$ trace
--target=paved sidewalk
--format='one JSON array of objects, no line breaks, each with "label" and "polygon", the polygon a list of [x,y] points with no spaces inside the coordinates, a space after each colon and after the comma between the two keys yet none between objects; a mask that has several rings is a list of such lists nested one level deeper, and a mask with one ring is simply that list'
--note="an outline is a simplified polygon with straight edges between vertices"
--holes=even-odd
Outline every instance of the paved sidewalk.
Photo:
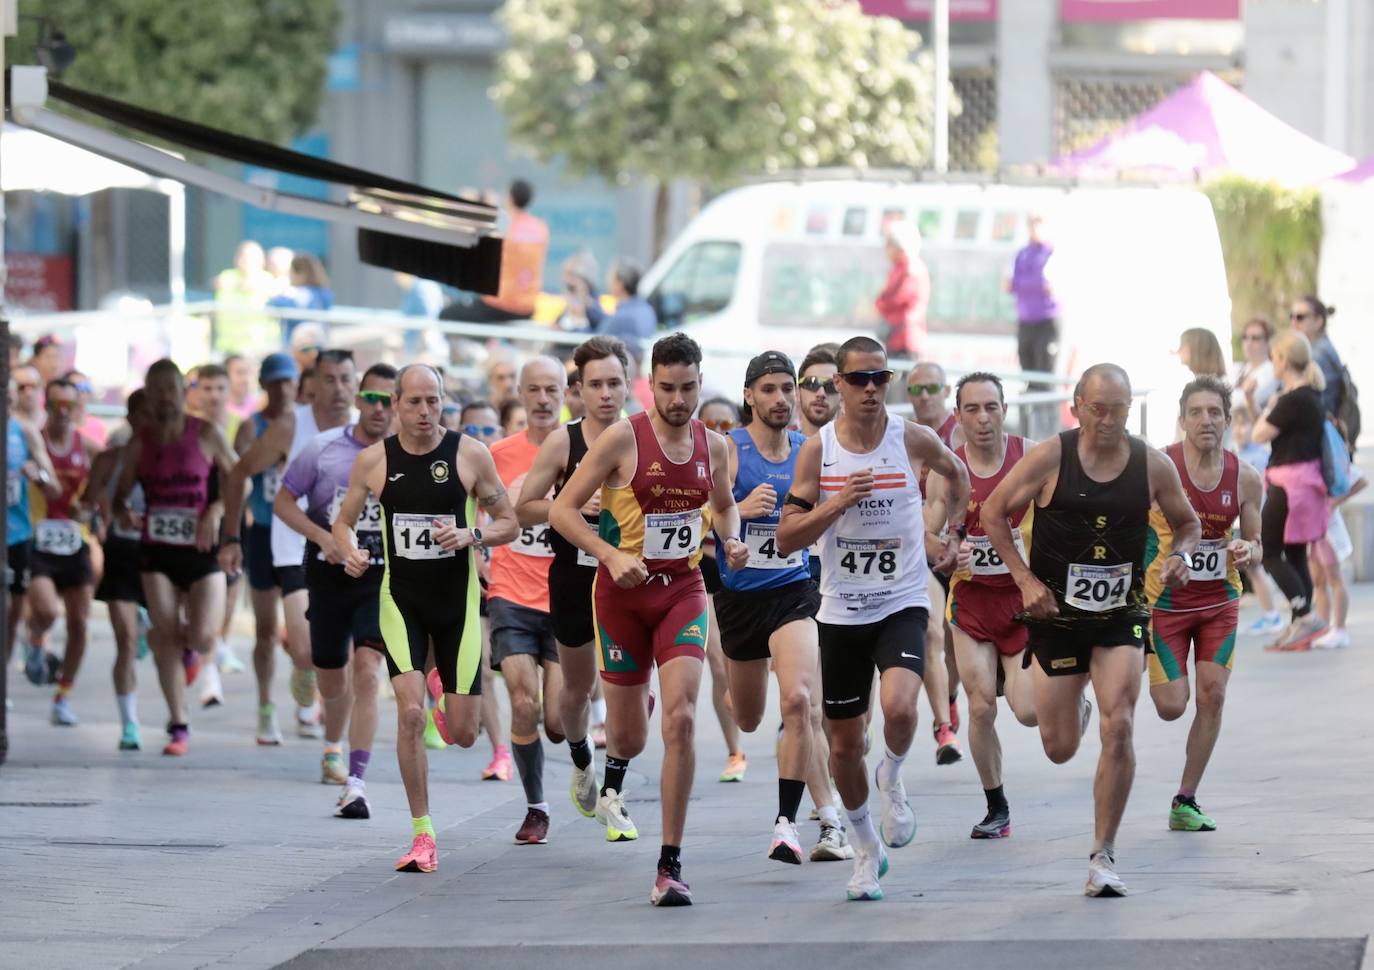
[{"label": "paved sidewalk", "polygon": [[[1126,900],[1087,900],[1080,894],[1091,837],[1091,782],[1098,746],[1092,733],[1073,762],[1056,768],[1043,756],[1036,733],[999,716],[1016,836],[1001,842],[972,842],[967,832],[985,808],[972,762],[936,767],[927,711],[904,775],[921,828],[911,846],[894,852],[881,904],[845,903],[849,863],[780,866],[764,857],[776,793],[772,717],[746,745],[751,767],[743,785],[716,783],[725,752],[706,697],[698,717],[698,773],[684,848],[684,870],[698,903],[689,910],[657,911],[647,904],[658,847],[657,742],[632,765],[629,801],[642,835],[637,843],[612,844],[567,801],[567,748],[548,746],[548,793],[555,808],[548,846],[514,846],[512,836],[524,814],[520,784],[477,781],[490,749],[440,751],[430,764],[441,868],[434,876],[395,874],[390,866],[409,841],[408,815],[395,765],[392,702],[382,700],[382,732],[368,774],[374,819],[356,823],[331,817],[336,790],[318,784],[319,742],[291,738],[278,750],[253,745],[252,673],[226,677],[227,706],[195,715],[190,756],[164,760],[158,726],[165,716],[150,661],[138,665],[146,750],[122,754],[108,672],[112,649],[103,620],[74,698],[82,726],[63,730],[46,723],[48,694],[11,675],[11,760],[0,772],[0,968],[464,966],[660,967],[666,958],[695,967],[1017,967],[1231,967],[1374,968],[1364,944],[1374,925],[1374,716],[1374,587],[1355,587],[1351,649],[1298,655],[1265,654],[1255,640],[1240,646],[1221,740],[1200,799],[1221,826],[1212,834],[1170,833],[1165,824],[1191,716],[1165,725],[1144,696],[1138,711],[1138,776],[1118,846],[1119,868],[1132,893]],[[279,710],[289,711],[284,658],[279,665]],[[804,842],[815,841],[816,823],[804,823]]]}]

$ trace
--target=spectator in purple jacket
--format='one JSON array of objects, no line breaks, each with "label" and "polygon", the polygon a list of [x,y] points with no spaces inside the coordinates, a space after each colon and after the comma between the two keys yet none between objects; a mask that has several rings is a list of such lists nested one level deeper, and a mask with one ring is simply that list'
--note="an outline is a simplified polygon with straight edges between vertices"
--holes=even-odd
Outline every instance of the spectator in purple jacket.
[{"label": "spectator in purple jacket", "polygon": [[[1053,246],[1042,237],[1043,218],[1038,212],[1028,215],[1028,242],[1016,255],[1012,274],[1006,289],[1015,297],[1018,317],[1018,354],[1022,371],[1054,372],[1059,340],[1058,306],[1046,269],[1054,253]],[[1034,413],[1040,416],[1053,415],[1054,406],[1036,407]],[[1046,390],[1050,385],[1032,382],[1027,390]],[[1036,426],[1034,437],[1040,437],[1052,430]]]}]

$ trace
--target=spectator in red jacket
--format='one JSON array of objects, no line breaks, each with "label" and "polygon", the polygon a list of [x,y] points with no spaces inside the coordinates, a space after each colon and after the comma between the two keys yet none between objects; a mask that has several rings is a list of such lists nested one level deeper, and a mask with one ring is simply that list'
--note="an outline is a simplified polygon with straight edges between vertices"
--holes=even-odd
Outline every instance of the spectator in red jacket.
[{"label": "spectator in red jacket", "polygon": [[926,341],[926,318],[930,295],[930,279],[928,269],[920,258],[920,235],[915,225],[899,220],[887,228],[885,251],[891,263],[891,268],[883,289],[874,303],[882,321],[879,327],[879,338],[884,344],[889,357],[921,358],[924,354]]}]

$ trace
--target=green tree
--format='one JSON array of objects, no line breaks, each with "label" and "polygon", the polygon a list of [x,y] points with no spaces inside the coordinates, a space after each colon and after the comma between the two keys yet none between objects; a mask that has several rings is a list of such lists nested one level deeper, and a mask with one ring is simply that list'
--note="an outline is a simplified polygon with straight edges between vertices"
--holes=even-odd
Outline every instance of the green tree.
[{"label": "green tree", "polygon": [[668,182],[679,177],[720,185],[747,173],[822,166],[919,166],[929,157],[931,84],[930,70],[915,63],[919,37],[893,20],[866,16],[853,0],[509,0],[501,16],[509,37],[493,93],[506,114],[514,140],[545,161],[559,155],[574,175],[596,174],[622,184],[634,176],[658,182],[654,251],[661,251],[666,231]]},{"label": "green tree", "polygon": [[21,32],[7,41],[6,62],[12,64],[35,64],[33,48],[39,27],[27,15],[43,16],[62,29],[77,52],[77,59],[61,80],[71,85],[190,120],[281,144],[315,123],[323,94],[327,57],[334,47],[339,10],[336,0],[20,0]]}]

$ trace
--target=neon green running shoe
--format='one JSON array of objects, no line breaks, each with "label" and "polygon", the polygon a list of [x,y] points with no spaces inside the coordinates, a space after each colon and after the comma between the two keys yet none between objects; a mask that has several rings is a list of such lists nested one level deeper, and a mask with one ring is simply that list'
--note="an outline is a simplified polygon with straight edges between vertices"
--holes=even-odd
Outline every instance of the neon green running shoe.
[{"label": "neon green running shoe", "polygon": [[1216,822],[1202,811],[1194,798],[1179,796],[1174,799],[1169,818],[1169,829],[1176,831],[1215,831],[1217,827]]}]

